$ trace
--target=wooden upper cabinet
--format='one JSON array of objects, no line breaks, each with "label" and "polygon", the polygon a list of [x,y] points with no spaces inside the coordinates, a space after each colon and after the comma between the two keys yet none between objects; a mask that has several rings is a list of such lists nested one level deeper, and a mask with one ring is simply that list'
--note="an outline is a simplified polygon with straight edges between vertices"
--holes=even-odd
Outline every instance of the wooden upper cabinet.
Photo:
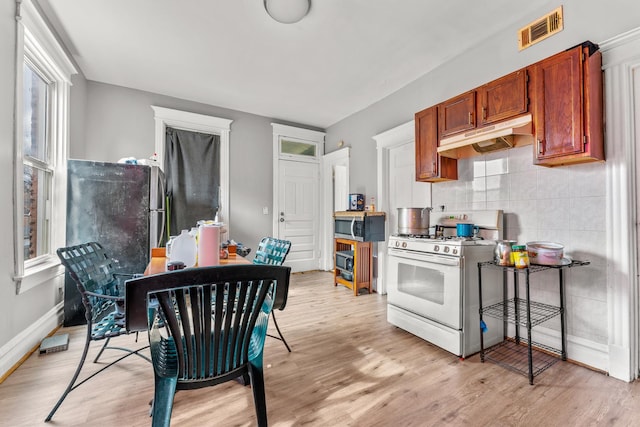
[{"label": "wooden upper cabinet", "polygon": [[527,71],[522,69],[486,84],[477,89],[477,106],[478,128],[528,112],[527,83]]},{"label": "wooden upper cabinet", "polygon": [[587,43],[558,54],[530,66],[530,88],[535,140],[535,164],[545,166],[554,166],[604,160],[603,127],[603,103],[601,53],[595,50],[592,44]]},{"label": "wooden upper cabinet", "polygon": [[437,106],[433,106],[415,114],[415,169],[416,181],[432,182],[457,179],[457,160],[448,158],[443,158],[437,154],[438,140],[438,111]]},{"label": "wooden upper cabinet", "polygon": [[462,94],[442,103],[438,105],[438,112],[439,134],[440,138],[442,138],[456,133],[476,128],[476,91],[474,90]]},{"label": "wooden upper cabinet", "polygon": [[522,69],[500,78],[471,91],[462,94],[442,103],[438,106],[439,134],[441,138],[462,132],[485,126],[523,114],[528,111],[527,85],[527,71]]}]

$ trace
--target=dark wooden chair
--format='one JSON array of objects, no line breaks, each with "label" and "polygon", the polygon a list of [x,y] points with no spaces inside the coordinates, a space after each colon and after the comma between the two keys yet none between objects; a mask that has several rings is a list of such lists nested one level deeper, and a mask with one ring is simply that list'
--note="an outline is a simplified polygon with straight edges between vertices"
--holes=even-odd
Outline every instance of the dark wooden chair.
[{"label": "dark wooden chair", "polygon": [[[256,254],[253,260],[253,264],[266,265],[283,265],[284,262],[291,248],[291,242],[287,240],[283,240],[271,237],[264,237],[260,242],[256,251]],[[268,336],[281,340],[290,353],[291,349],[280,330],[274,312],[271,313],[278,336],[268,334]]]},{"label": "dark wooden chair", "polygon": [[152,426],[169,426],[174,396],[177,390],[204,388],[242,377],[250,382],[259,426],[267,426],[267,412],[264,388],[263,363],[263,351],[269,315],[273,308],[284,309],[291,268],[282,266],[231,265],[180,270],[131,280],[126,283],[127,329],[138,330],[143,323],[148,327],[155,381]]},{"label": "dark wooden chair", "polygon": [[[85,343],[81,359],[71,380],[61,396],[44,421],[50,421],[57,410],[69,393],[96,375],[123,359],[134,354],[141,357],[150,362],[151,360],[139,352],[149,347],[147,345],[134,351],[128,348],[109,346],[111,339],[120,335],[128,333],[125,328],[124,297],[124,279],[135,277],[135,274],[126,274],[116,271],[113,260],[109,257],[102,246],[96,241],[58,249],[57,254],[81,294],[87,322],[87,330]],[[126,353],[76,384],[85,361],[90,345],[94,341],[105,341],[93,362],[97,363],[104,351],[110,349],[122,351]]]}]

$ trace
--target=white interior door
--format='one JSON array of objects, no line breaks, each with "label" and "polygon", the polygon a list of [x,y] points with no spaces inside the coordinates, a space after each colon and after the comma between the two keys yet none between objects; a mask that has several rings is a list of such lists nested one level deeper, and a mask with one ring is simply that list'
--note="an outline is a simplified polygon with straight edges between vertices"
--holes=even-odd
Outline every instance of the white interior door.
[{"label": "white interior door", "polygon": [[292,241],[291,249],[286,260],[286,265],[290,266],[294,272],[314,270],[319,268],[319,220],[318,216],[319,208],[319,190],[320,186],[319,173],[319,164],[287,160],[279,160],[279,167],[278,210],[276,211],[278,224],[278,234],[279,238]]},{"label": "white interior door", "polygon": [[291,241],[291,248],[285,262],[295,272],[319,269],[321,256],[320,245],[320,214],[321,210],[320,189],[321,176],[320,171],[320,164],[324,149],[324,133],[307,129],[272,123],[273,131],[273,163],[274,167],[273,192],[273,235],[278,238]]}]

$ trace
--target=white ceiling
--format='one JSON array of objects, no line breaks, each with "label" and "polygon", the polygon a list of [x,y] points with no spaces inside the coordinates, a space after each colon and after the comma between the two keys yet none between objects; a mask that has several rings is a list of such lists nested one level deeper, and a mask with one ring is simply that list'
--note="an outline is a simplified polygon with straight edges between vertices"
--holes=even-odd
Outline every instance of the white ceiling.
[{"label": "white ceiling", "polygon": [[[259,0],[38,0],[43,9],[67,46],[87,79],[147,91],[321,128],[325,128],[387,96],[498,31],[523,20],[525,25],[538,17],[529,14],[540,7],[540,1],[496,0],[487,1],[399,0],[313,0],[309,14],[297,24],[282,24],[270,19]],[[514,33],[514,49],[518,41]]]}]

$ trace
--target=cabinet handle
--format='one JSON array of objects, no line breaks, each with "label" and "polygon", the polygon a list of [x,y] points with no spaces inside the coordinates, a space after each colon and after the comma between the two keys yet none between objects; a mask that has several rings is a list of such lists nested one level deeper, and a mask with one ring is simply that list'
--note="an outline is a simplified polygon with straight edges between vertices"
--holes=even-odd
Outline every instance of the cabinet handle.
[{"label": "cabinet handle", "polygon": [[543,141],[539,139],[537,139],[538,149],[538,154],[542,155],[543,153],[544,155],[543,142]]},{"label": "cabinet handle", "polygon": [[471,125],[472,123],[472,112],[469,112],[468,115],[468,124]]}]

